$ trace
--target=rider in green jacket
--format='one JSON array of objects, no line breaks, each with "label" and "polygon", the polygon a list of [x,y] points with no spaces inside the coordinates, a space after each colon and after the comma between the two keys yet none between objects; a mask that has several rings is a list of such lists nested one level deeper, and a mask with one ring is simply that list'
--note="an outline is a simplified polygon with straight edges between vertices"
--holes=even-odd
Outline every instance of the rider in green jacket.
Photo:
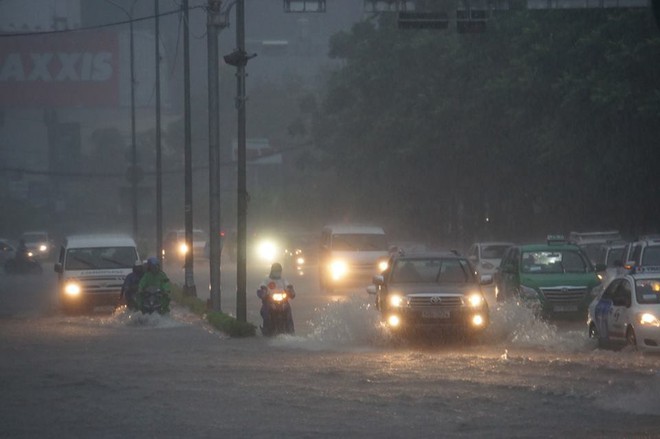
[{"label": "rider in green jacket", "polygon": [[161,269],[160,264],[157,258],[152,256],[147,259],[146,270],[140,281],[138,288],[138,293],[136,299],[139,310],[142,303],[143,293],[148,289],[152,288],[160,290],[164,294],[163,301],[160,313],[163,314],[169,312],[170,294],[171,291],[170,282],[166,274]]}]

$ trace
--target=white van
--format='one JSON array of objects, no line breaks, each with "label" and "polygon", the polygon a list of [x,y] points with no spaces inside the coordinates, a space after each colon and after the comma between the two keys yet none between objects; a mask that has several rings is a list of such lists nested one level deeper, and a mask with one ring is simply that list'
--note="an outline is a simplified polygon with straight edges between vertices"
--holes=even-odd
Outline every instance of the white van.
[{"label": "white van", "polygon": [[321,289],[329,292],[338,287],[366,285],[371,283],[373,276],[380,273],[387,267],[388,253],[388,242],[387,237],[382,227],[374,226],[348,225],[330,225],[324,227],[321,234],[321,246],[319,258],[320,279]]},{"label": "white van", "polygon": [[90,310],[95,306],[116,304],[118,300],[125,277],[131,272],[133,267],[140,259],[135,242],[131,237],[122,235],[77,235],[67,237],[60,249],[58,261],[55,265],[55,270],[59,275],[59,291],[60,303],[64,312],[73,312],[83,310]]}]

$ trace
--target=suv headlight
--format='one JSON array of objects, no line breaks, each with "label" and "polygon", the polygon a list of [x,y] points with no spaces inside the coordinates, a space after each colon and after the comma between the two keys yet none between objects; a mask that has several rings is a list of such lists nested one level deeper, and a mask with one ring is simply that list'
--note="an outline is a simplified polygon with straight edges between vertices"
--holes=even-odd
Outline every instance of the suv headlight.
[{"label": "suv headlight", "polygon": [[389,302],[390,306],[395,307],[400,307],[403,305],[404,301],[404,297],[398,294],[392,294],[390,295],[389,296]]},{"label": "suv headlight", "polygon": [[481,294],[477,293],[473,293],[467,296],[467,301],[470,305],[471,306],[476,308],[482,306],[484,303],[484,298]]}]

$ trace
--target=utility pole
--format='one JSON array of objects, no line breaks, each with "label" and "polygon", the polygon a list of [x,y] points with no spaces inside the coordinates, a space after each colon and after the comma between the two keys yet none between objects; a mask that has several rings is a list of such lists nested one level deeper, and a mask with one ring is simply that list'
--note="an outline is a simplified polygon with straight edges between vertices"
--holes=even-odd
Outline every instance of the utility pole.
[{"label": "utility pole", "polygon": [[159,7],[159,0],[154,0],[155,30],[155,49],[156,71],[156,136],[155,140],[156,146],[156,241],[157,255],[162,267],[162,243],[163,229],[162,206],[162,156],[161,133],[161,108],[160,71],[160,30]]},{"label": "utility pole", "polygon": [[184,142],[185,170],[184,185],[185,199],[184,204],[185,226],[185,238],[187,249],[185,256],[185,267],[183,295],[196,297],[196,289],[194,281],[193,266],[194,259],[193,236],[193,218],[192,163],[191,125],[190,82],[189,27],[189,19],[188,0],[183,0],[182,2],[184,25],[184,129]]},{"label": "utility pole", "polygon": [[138,177],[137,162],[136,129],[135,98],[135,79],[134,56],[134,36],[133,13],[132,7],[129,19],[130,45],[130,73],[131,85],[130,89],[131,111],[131,164],[132,168],[131,183],[132,219],[133,229],[133,235],[134,239],[138,240]]},{"label": "utility pole", "polygon": [[208,0],[207,34],[208,84],[209,148],[209,206],[210,272],[210,297],[213,311],[221,312],[221,237],[220,216],[221,212],[220,201],[220,156],[219,133],[219,70],[218,37],[220,30],[227,25],[225,16],[221,15],[221,0]]}]

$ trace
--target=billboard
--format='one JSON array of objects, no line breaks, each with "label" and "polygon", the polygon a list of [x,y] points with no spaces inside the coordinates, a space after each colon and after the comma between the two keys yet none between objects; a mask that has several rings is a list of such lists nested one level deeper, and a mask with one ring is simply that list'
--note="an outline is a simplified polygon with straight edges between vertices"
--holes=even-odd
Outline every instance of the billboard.
[{"label": "billboard", "polygon": [[99,32],[86,32],[51,33],[42,35],[0,36],[0,107],[46,108],[53,107],[116,107],[119,103],[119,41],[117,33],[108,31]]}]

